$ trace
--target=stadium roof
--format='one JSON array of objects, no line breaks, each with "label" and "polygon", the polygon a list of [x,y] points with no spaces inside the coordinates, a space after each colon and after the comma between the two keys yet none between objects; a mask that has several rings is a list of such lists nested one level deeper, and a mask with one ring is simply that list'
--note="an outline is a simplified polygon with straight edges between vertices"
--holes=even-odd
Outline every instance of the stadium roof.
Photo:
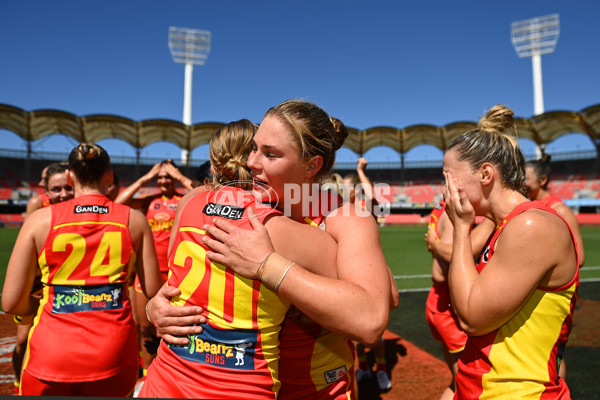
[{"label": "stadium roof", "polygon": [[[47,109],[28,111],[10,105],[0,104],[0,129],[11,131],[27,141],[34,141],[53,134],[64,134],[80,142],[95,142],[108,138],[118,138],[139,149],[155,142],[166,141],[189,151],[209,142],[211,135],[225,123],[210,122],[194,124],[189,126],[177,121],[164,119],[153,119],[137,121],[118,116],[94,114],[81,117],[64,111]],[[361,130],[348,127],[350,133],[343,146],[359,154],[363,154],[373,147],[386,145],[402,154],[419,145],[428,144],[443,150],[459,135],[476,127],[476,122],[465,121],[452,123],[442,126],[421,124],[401,128],[382,126]],[[538,146],[546,145],[562,135],[570,133],[580,133],[588,135],[597,148],[600,148],[600,103],[578,111],[550,111],[528,119],[516,118],[518,137],[532,139]]]}]

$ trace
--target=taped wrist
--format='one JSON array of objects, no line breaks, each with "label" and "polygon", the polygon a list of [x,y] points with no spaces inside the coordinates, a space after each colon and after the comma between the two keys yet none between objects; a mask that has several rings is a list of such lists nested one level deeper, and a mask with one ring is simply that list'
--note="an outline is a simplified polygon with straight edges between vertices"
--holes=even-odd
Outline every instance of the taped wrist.
[{"label": "taped wrist", "polygon": [[283,280],[291,268],[295,264],[274,252],[268,255],[257,271],[257,278],[267,287],[277,292]]}]

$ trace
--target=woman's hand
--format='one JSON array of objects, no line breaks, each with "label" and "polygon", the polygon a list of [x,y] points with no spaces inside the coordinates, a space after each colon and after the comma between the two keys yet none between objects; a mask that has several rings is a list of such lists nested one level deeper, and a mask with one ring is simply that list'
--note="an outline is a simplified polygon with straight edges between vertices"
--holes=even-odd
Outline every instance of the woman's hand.
[{"label": "woman's hand", "polygon": [[144,184],[154,179],[158,174],[159,173],[162,166],[162,163],[156,163],[151,169],[151,170],[142,176],[142,180]]},{"label": "woman's hand", "polygon": [[198,334],[202,332],[202,327],[193,325],[198,324],[206,323],[206,318],[200,315],[202,308],[195,306],[175,306],[170,303],[171,298],[181,293],[180,289],[165,284],[158,292],[148,303],[146,307],[147,317],[156,328],[158,336],[170,344],[179,345],[187,345],[189,341],[186,337],[180,337],[187,335]]},{"label": "woman's hand", "polygon": [[430,225],[424,239],[427,245],[428,250],[434,257],[436,254],[436,248],[435,246],[440,239],[435,230],[431,228],[431,226]]},{"label": "woman's hand", "polygon": [[213,220],[214,225],[204,225],[203,229],[212,237],[203,236],[202,241],[213,250],[207,252],[207,257],[212,261],[228,266],[237,273],[245,277],[256,280],[258,267],[268,254],[274,251],[272,243],[267,230],[256,215],[252,207],[247,210],[249,220],[253,229],[244,229],[236,227],[224,219],[221,218]]},{"label": "woman's hand", "polygon": [[367,160],[365,158],[361,157],[360,157],[357,162],[357,171],[361,171],[364,172],[368,164]]},{"label": "woman's hand", "polygon": [[184,175],[183,175],[179,169],[170,163],[166,162],[162,165],[166,173],[174,179],[180,182],[185,188],[189,190],[194,189],[191,185],[191,179],[188,178]]},{"label": "woman's hand", "polygon": [[476,215],[473,207],[468,198],[467,194],[462,187],[457,187],[451,172],[444,172],[445,182],[443,191],[446,204],[445,211],[456,230],[458,226],[466,226],[468,230],[474,224]]}]

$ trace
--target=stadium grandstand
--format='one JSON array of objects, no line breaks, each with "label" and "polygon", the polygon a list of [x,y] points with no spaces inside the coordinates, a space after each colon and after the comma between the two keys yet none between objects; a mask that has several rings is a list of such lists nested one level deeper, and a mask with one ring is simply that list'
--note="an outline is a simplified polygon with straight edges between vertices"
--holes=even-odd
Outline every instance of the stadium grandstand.
[{"label": "stadium grandstand", "polygon": [[[132,145],[138,151],[135,157],[111,156],[113,167],[121,182],[121,187],[126,187],[161,159],[140,157],[140,149],[155,142],[167,141],[189,151],[208,142],[213,133],[223,125],[222,123],[204,123],[188,126],[173,120],[147,120],[137,122],[126,118],[108,115],[93,115],[81,117],[62,111],[52,110],[38,110],[29,112],[9,105],[0,104],[0,131],[5,130],[15,133],[28,143],[27,150],[0,149],[0,167],[4,173],[0,176],[0,225],[20,225],[23,221],[23,213],[29,197],[44,191],[37,184],[41,170],[50,162],[66,160],[68,154],[33,151],[30,143],[53,134],[65,135],[79,142],[85,141],[96,142],[109,138],[117,138]],[[405,162],[404,155],[414,147],[427,144],[443,150],[458,135],[475,127],[476,122],[456,122],[441,127],[430,125],[417,125],[404,128],[376,127],[361,131],[350,127],[350,135],[343,146],[360,155],[377,146],[387,146],[399,152],[400,162],[371,162],[367,171],[374,184],[384,183],[389,185],[390,191],[378,194],[380,213],[386,216],[385,223],[424,223],[431,210],[440,199],[442,186],[441,161]],[[580,223],[600,224],[600,104],[578,111],[552,111],[527,119],[518,118],[516,127],[520,138],[532,139],[541,149],[565,133],[582,133],[588,135],[596,147],[595,151],[552,153],[550,192],[563,200],[577,215]],[[193,177],[196,168],[207,160],[189,160],[180,168],[187,176]],[[354,163],[337,163],[333,170],[343,176],[356,171]],[[140,193],[156,190],[147,186]]]}]

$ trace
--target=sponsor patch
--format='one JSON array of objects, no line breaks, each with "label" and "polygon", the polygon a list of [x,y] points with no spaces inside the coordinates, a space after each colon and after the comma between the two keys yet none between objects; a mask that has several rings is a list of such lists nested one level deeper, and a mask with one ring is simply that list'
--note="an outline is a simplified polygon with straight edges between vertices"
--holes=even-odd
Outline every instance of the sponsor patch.
[{"label": "sponsor patch", "polygon": [[343,378],[347,373],[346,367],[344,366],[332,370],[324,372],[324,376],[327,383],[330,384],[339,380]]},{"label": "sponsor patch", "polygon": [[108,285],[82,286],[71,286],[57,285],[53,286],[54,297],[52,313],[68,313],[88,311],[100,311],[116,309],[123,309],[123,284],[110,284]]},{"label": "sponsor patch", "polygon": [[207,203],[202,212],[209,216],[218,216],[233,220],[240,220],[242,217],[244,211],[243,207],[213,203]]},{"label": "sponsor patch", "polygon": [[207,324],[203,324],[203,333],[196,335],[188,335],[189,343],[187,346],[168,345],[173,352],[180,357],[186,360],[234,370],[255,370],[255,356],[258,334],[258,330],[238,330],[234,331],[217,329]]},{"label": "sponsor patch", "polygon": [[76,205],[74,209],[74,213],[78,214],[83,213],[90,213],[105,214],[109,212],[109,208],[105,206],[93,205]]}]

